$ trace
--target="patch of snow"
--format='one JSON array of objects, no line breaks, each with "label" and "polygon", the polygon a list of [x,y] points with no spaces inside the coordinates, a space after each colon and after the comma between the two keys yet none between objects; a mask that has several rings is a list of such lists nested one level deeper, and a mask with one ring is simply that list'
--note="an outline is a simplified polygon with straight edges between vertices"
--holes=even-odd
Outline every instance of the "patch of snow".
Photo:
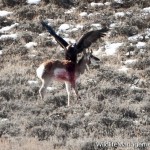
[{"label": "patch of snow", "polygon": [[143,40],[143,36],[139,34],[132,36],[127,39],[131,42],[137,42],[139,40]]},{"label": "patch of snow", "polygon": [[64,38],[64,40],[70,43],[74,44],[76,41],[74,39],[68,38]]},{"label": "patch of snow", "polygon": [[114,0],[114,2],[122,4],[124,3],[123,0]]},{"label": "patch of snow", "polygon": [[27,3],[30,4],[39,4],[41,0],[27,0]]},{"label": "patch of snow", "polygon": [[125,65],[135,64],[138,60],[136,59],[129,59],[125,61],[124,62]]},{"label": "patch of snow", "polygon": [[99,49],[98,50],[94,50],[93,53],[93,55],[100,57],[103,53],[104,55],[104,47],[99,47]]},{"label": "patch of snow", "polygon": [[143,89],[134,85],[133,85],[129,87],[131,88],[129,89],[135,90],[137,90],[141,91]]},{"label": "patch of snow", "polygon": [[133,12],[134,11],[127,11],[126,14],[128,16],[132,16]]},{"label": "patch of snow", "polygon": [[28,57],[33,58],[37,56],[38,55],[33,54],[29,54]]},{"label": "patch of snow", "polygon": [[98,7],[103,6],[105,5],[102,3],[98,3],[92,2],[91,5],[91,7],[95,7],[100,6]]},{"label": "patch of snow", "polygon": [[0,118],[0,123],[5,123],[9,121],[9,119],[7,118],[2,118],[1,120]]},{"label": "patch of snow", "polygon": [[53,22],[55,20],[53,19],[47,19],[48,22]]},{"label": "patch of snow", "polygon": [[78,29],[83,29],[84,26],[80,24],[77,24],[76,27]]},{"label": "patch of snow", "polygon": [[114,21],[111,25],[110,23],[110,28],[114,28],[117,27],[122,26],[122,22],[115,21],[115,23]]},{"label": "patch of snow", "polygon": [[145,38],[146,40],[150,39],[150,35],[146,35]]},{"label": "patch of snow", "polygon": [[93,122],[91,122],[87,124],[89,125],[87,126],[93,126],[97,123]]},{"label": "patch of snow", "polygon": [[68,24],[63,24],[59,27],[59,31],[65,31],[69,29],[70,27],[70,25]]},{"label": "patch of snow", "polygon": [[0,11],[0,16],[3,17],[4,17],[13,13],[13,12],[4,11]]},{"label": "patch of snow", "polygon": [[61,51],[61,52],[65,50],[63,49],[65,48],[59,47],[59,51]]},{"label": "patch of snow", "polygon": [[146,44],[145,42],[138,42],[136,45],[136,46],[138,49],[145,48]]},{"label": "patch of snow", "polygon": [[29,49],[30,48],[34,48],[32,47],[37,46],[37,43],[35,42],[30,42],[26,44],[25,47]]},{"label": "patch of snow", "polygon": [[119,47],[123,45],[123,43],[111,43],[113,44],[109,44],[105,45],[105,51],[106,55],[116,55],[114,54],[118,51]]},{"label": "patch of snow", "polygon": [[56,42],[55,38],[51,38],[53,39],[51,40],[53,44],[57,44],[57,40]]},{"label": "patch of snow", "polygon": [[142,11],[146,13],[150,13],[150,7],[146,7],[145,9],[144,7]]},{"label": "patch of snow", "polygon": [[101,15],[101,13],[96,12],[95,15]]},{"label": "patch of snow", "polygon": [[127,73],[129,69],[130,68],[128,68],[125,66],[120,66],[122,67],[117,70],[120,72],[122,72]]},{"label": "patch of snow", "polygon": [[74,32],[78,31],[78,28],[74,28],[70,31]]},{"label": "patch of snow", "polygon": [[47,33],[42,33],[38,35],[41,36],[43,37],[46,36]]},{"label": "patch of snow", "polygon": [[2,35],[0,36],[0,40],[13,39],[15,39],[13,40],[17,39],[18,35],[17,37],[17,34],[9,34],[7,35]]},{"label": "patch of snow", "polygon": [[98,51],[93,51],[93,55],[98,56],[100,56],[102,52],[101,50],[96,50]]},{"label": "patch of snow", "polygon": [[[64,34],[64,37],[68,38],[69,36],[69,34]],[[71,31],[71,30],[70,29],[70,31]]]},{"label": "patch of snow", "polygon": [[34,84],[38,84],[38,81],[33,80],[29,80],[28,83],[28,84],[33,85]]},{"label": "patch of snow", "polygon": [[89,117],[91,114],[92,113],[88,112],[84,114],[85,117]]},{"label": "patch of snow", "polygon": [[95,14],[91,13],[87,16],[89,17],[93,17],[94,15]]},{"label": "patch of snow", "polygon": [[98,23],[94,23],[96,24],[91,24],[91,26],[93,26],[98,27],[102,25]]},{"label": "patch of snow", "polygon": [[141,86],[148,84],[146,83],[148,82],[144,79],[140,79],[139,81],[138,79],[138,85]]},{"label": "patch of snow", "polygon": [[18,23],[14,23],[16,24],[12,24],[11,26],[2,27],[4,28],[0,29],[0,33],[3,33],[10,30],[15,27],[19,25]]},{"label": "patch of snow", "polygon": [[150,28],[147,28],[145,32],[146,34],[150,34]]},{"label": "patch of snow", "polygon": [[146,33],[145,39],[150,39],[150,28],[146,29],[145,35]]},{"label": "patch of snow", "polygon": [[49,91],[53,91],[57,89],[58,88],[52,87],[47,87],[48,92]]},{"label": "patch of snow", "polygon": [[97,23],[93,23],[95,24],[91,24],[92,27],[101,28],[101,24]]},{"label": "patch of snow", "polygon": [[73,12],[73,10],[68,10],[63,13],[68,14],[74,13]]},{"label": "patch of snow", "polygon": [[50,26],[54,23],[54,19],[47,19],[48,26],[49,24]]},{"label": "patch of snow", "polygon": [[82,17],[84,17],[88,15],[87,12],[81,12],[79,15]]},{"label": "patch of snow", "polygon": [[105,2],[104,5],[109,6],[111,5],[111,2]]},{"label": "patch of snow", "polygon": [[0,51],[0,55],[2,55],[3,51],[1,49]]},{"label": "patch of snow", "polygon": [[118,25],[116,23],[112,23],[111,25],[110,23],[110,28],[114,28]]},{"label": "patch of snow", "polygon": [[116,13],[115,14],[116,19],[117,18],[126,16],[125,15],[125,13],[123,12],[118,12]]},{"label": "patch of snow", "polygon": [[139,53],[141,54],[145,54],[146,50],[144,49],[140,49]]},{"label": "patch of snow", "polygon": [[129,55],[132,56],[136,53],[133,51],[129,51],[131,52],[128,52],[124,55],[129,56]]},{"label": "patch of snow", "polygon": [[73,6],[73,8],[64,12],[66,14],[70,14],[74,12],[75,8]]},{"label": "patch of snow", "polygon": [[139,124],[140,126],[140,122],[138,120],[134,120],[133,123],[138,126]]}]

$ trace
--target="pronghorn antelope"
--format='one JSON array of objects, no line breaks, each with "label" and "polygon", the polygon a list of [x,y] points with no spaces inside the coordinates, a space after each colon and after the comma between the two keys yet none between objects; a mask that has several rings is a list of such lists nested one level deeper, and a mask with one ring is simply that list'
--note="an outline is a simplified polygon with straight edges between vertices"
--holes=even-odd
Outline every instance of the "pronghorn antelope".
[{"label": "pronghorn antelope", "polygon": [[86,33],[82,36],[81,37],[75,44],[70,44],[63,39],[63,38],[56,34],[54,30],[53,30],[51,26],[50,26],[45,22],[41,21],[43,22],[41,22],[42,24],[55,39],[65,51],[65,58],[66,60],[70,60],[75,63],[76,63],[77,59],[77,54],[83,52],[85,52],[85,49],[90,47],[93,42],[97,42],[95,41],[100,38],[105,36],[105,34],[108,30],[109,29],[105,27],[100,30],[98,30],[90,31]]},{"label": "pronghorn antelope", "polygon": [[76,82],[77,78],[81,75],[79,74],[83,74],[87,68],[87,65],[94,61],[99,61],[99,59],[91,54],[92,53],[85,53],[82,57],[78,62],[79,63],[73,63],[72,61],[66,60],[49,60],[43,63],[38,67],[36,71],[38,78],[40,78],[42,82],[42,85],[39,91],[41,98],[43,99],[47,87],[50,81],[53,80],[61,81],[65,82],[67,92],[68,96],[68,105],[69,107],[70,99],[70,95],[71,89],[72,87],[74,91],[78,100],[79,97]]}]

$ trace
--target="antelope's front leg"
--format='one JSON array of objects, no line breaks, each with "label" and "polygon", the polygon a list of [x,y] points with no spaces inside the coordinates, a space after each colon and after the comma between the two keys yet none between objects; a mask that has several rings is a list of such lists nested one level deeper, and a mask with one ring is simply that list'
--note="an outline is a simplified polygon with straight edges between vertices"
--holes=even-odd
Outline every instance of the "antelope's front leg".
[{"label": "antelope's front leg", "polygon": [[70,96],[71,86],[69,82],[65,82],[66,89],[68,96],[68,107],[70,104]]},{"label": "antelope's front leg", "polygon": [[72,83],[72,86],[75,96],[76,94],[77,100],[80,98],[78,92],[76,83],[74,83],[76,82]]}]

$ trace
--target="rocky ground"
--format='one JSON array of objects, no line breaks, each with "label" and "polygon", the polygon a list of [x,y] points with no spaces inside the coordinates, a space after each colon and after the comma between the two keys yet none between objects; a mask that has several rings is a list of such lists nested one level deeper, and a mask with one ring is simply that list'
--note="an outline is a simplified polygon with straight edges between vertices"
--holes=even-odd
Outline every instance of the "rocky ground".
[{"label": "rocky ground", "polygon": [[[43,149],[72,150],[96,150],[100,149],[105,150],[148,150],[150,147],[150,52],[150,0],[107,0],[94,0],[96,1],[86,0],[81,1],[53,0],[29,1],[23,0],[0,0],[0,146],[2,150],[39,150]],[[100,29],[105,25],[111,29],[103,39],[99,40],[89,48],[93,50],[93,54],[101,59],[99,65],[90,65],[90,70],[82,75],[78,88],[81,99],[78,103],[72,96],[70,107],[67,107],[67,95],[64,85],[59,83],[52,83],[49,87],[44,101],[41,101],[38,91],[41,84],[36,75],[36,68],[44,61],[51,58],[64,59],[64,52],[56,42],[40,24],[40,20],[45,20],[63,37],[70,43],[74,43],[82,34],[92,30]]]}]

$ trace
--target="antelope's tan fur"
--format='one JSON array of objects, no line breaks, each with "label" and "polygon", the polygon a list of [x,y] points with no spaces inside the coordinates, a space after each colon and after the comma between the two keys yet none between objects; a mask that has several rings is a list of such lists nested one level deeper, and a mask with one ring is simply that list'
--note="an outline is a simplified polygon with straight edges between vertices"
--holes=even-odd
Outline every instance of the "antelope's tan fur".
[{"label": "antelope's tan fur", "polygon": [[43,100],[45,92],[48,85],[51,80],[55,80],[65,82],[67,92],[68,96],[68,105],[69,107],[70,99],[70,91],[72,87],[77,97],[77,99],[79,98],[77,89],[76,85],[76,81],[79,76],[84,73],[84,72],[87,68],[87,64],[88,66],[91,62],[91,60],[90,60],[92,55],[90,54],[86,54],[79,60],[80,61],[76,64],[71,61],[67,60],[49,60],[43,63],[38,67],[36,71],[37,73],[38,78],[40,78],[42,82],[42,85],[39,91],[41,97]]}]

